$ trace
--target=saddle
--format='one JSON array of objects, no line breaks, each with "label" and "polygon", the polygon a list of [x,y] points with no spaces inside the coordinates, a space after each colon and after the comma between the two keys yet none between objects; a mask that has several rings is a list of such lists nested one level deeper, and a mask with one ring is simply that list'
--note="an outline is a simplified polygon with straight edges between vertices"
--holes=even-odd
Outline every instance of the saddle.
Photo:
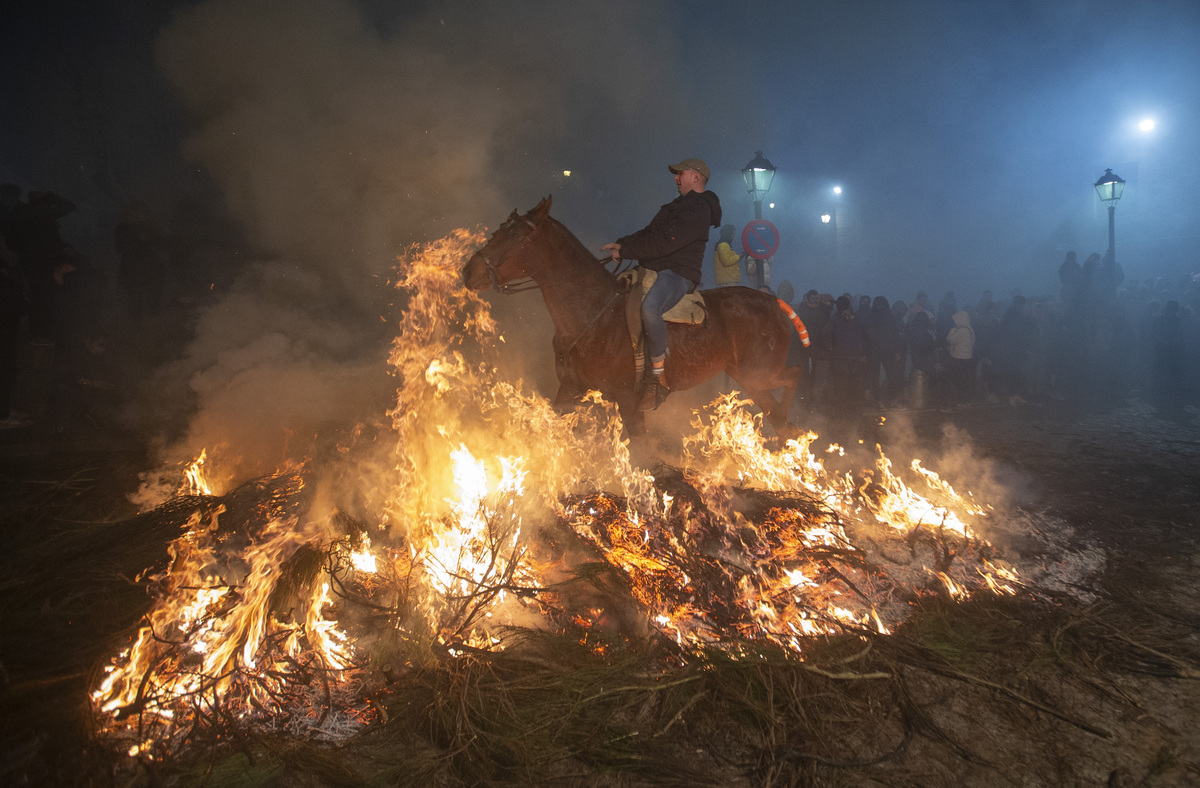
[{"label": "saddle", "polygon": [[[644,334],[641,315],[641,308],[646,294],[657,279],[657,272],[637,266],[619,276],[627,286],[626,317],[630,336],[632,340],[635,363],[635,380],[641,380],[645,366],[644,347]],[[692,325],[702,325],[707,317],[707,308],[700,293],[693,291],[683,296],[678,303],[663,314],[664,322]]]}]

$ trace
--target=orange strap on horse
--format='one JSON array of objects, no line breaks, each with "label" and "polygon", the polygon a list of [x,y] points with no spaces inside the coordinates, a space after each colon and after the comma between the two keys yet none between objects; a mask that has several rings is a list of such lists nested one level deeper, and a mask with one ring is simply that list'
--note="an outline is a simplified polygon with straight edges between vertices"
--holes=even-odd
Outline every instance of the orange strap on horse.
[{"label": "orange strap on horse", "polygon": [[803,346],[807,347],[810,346],[810,337],[804,324],[790,305],[782,299],[776,299],[781,309],[788,317],[791,321],[802,342]]}]

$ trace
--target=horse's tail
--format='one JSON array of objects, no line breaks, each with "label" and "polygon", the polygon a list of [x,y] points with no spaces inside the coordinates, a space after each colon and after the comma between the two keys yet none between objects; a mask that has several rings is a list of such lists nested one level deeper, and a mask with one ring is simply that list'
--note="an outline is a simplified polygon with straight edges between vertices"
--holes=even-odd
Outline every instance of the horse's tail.
[{"label": "horse's tail", "polygon": [[810,347],[810,337],[804,324],[790,305],[782,299],[777,299],[778,305],[792,323],[804,347]]}]

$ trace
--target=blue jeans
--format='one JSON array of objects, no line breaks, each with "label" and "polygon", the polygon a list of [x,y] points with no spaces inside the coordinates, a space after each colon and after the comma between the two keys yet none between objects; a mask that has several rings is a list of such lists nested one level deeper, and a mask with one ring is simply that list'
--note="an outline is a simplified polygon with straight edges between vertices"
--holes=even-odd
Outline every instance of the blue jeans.
[{"label": "blue jeans", "polygon": [[656,280],[646,295],[642,305],[642,319],[646,336],[647,354],[651,361],[661,360],[667,355],[667,327],[661,316],[678,303],[694,285],[690,280],[670,270],[663,270],[658,272]]}]

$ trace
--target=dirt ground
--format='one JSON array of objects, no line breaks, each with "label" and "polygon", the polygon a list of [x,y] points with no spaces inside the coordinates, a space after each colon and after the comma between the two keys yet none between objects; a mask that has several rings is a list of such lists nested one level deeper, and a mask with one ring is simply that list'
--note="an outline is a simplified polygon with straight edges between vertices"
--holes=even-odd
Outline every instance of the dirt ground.
[{"label": "dirt ground", "polygon": [[[1012,601],[920,610],[907,630],[854,666],[860,678],[875,670],[891,671],[888,692],[865,686],[853,701],[869,715],[882,696],[904,696],[873,719],[840,719],[838,729],[810,719],[806,730],[841,730],[839,741],[816,741],[783,717],[839,713],[820,700],[848,681],[809,676],[828,685],[803,685],[811,704],[765,706],[769,718],[739,732],[716,684],[675,707],[663,700],[661,731],[673,729],[674,748],[637,750],[631,760],[542,774],[546,785],[626,785],[1183,786],[1200,784],[1200,614],[1196,541],[1200,495],[1200,421],[1188,410],[1167,418],[1138,402],[1084,410],[1059,402],[1013,407],[999,405],[893,414],[867,438],[923,443],[931,457],[965,441],[974,459],[989,464],[1014,493],[1008,504],[1048,524],[1066,523],[1075,542],[1091,544],[1105,554],[1104,572],[1060,606]],[[170,776],[122,772],[90,737],[87,691],[114,645],[136,623],[147,597],[133,577],[160,557],[169,534],[126,527],[136,513],[124,498],[147,468],[144,447],[133,437],[90,424],[57,434],[33,427],[0,433],[0,516],[7,545],[0,562],[0,665],[0,785],[346,785],[421,784],[353,761],[334,778],[307,775],[296,783],[277,772],[188,771]],[[450,770],[436,784],[473,784],[467,773]],[[531,784],[501,771],[480,784]],[[645,767],[650,759],[688,765],[656,772]]]}]

